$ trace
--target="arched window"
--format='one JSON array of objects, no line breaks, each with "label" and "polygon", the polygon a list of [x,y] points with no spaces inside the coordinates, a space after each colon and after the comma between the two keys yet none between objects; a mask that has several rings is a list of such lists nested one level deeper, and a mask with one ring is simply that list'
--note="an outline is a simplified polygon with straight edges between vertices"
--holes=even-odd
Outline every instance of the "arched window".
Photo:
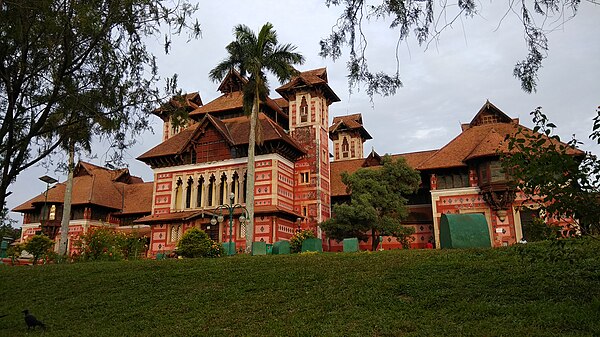
[{"label": "arched window", "polygon": [[178,224],[180,225],[171,225],[170,233],[169,238],[171,243],[174,243],[178,241],[181,237],[183,233],[183,230],[182,225]]},{"label": "arched window", "polygon": [[239,198],[240,199],[238,195],[239,191],[238,187],[239,181],[239,177],[237,172],[234,172],[233,177],[232,175],[231,189],[231,193],[233,193],[235,197],[234,202],[239,202]]},{"label": "arched window", "polygon": [[182,198],[183,190],[183,186],[182,188],[183,183],[181,178],[178,178],[176,185],[175,191],[174,206],[173,204],[174,209],[178,209],[182,206],[180,206]]},{"label": "arched window", "polygon": [[214,175],[211,175],[210,179],[209,177],[208,192],[208,206],[213,206],[213,199],[215,182],[216,178],[215,179]]},{"label": "arched window", "polygon": [[220,179],[219,192],[219,200],[220,204],[226,204],[228,203],[227,192],[227,185],[226,180],[227,182],[227,177],[225,173],[223,173]]},{"label": "arched window", "polygon": [[302,123],[304,123],[308,121],[308,105],[306,100],[304,96],[303,96],[301,101],[300,110],[300,119]]},{"label": "arched window", "polygon": [[247,189],[247,173],[248,172],[244,173],[244,176],[242,196],[240,202],[244,202],[246,201]]},{"label": "arched window", "polygon": [[187,181],[186,191],[185,200],[185,208],[190,208],[191,206],[191,201],[193,182],[194,182],[192,177],[189,177]]},{"label": "arched window", "polygon": [[342,143],[342,156],[345,158],[349,157],[348,156],[349,149],[349,145],[348,141],[346,137],[344,137]]},{"label": "arched window", "polygon": [[199,176],[201,177],[198,179],[197,193],[196,206],[198,207],[202,207],[202,201],[204,184],[204,180],[203,176]]}]

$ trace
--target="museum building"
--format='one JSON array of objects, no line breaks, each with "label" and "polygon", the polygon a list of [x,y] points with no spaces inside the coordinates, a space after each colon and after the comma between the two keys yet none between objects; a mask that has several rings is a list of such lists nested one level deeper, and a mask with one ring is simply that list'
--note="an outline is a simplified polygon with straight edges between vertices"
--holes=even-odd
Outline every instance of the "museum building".
[{"label": "museum building", "polygon": [[[136,158],[153,168],[154,182],[146,182],[129,174],[127,169],[114,170],[80,162],[75,171],[72,218],[69,231],[70,242],[92,227],[111,226],[118,230],[133,231],[150,237],[148,256],[173,251],[186,229],[197,227],[207,232],[212,239],[221,242],[234,241],[239,250],[246,245],[246,226],[253,226],[254,240],[270,243],[288,239],[299,229],[313,229],[322,242],[324,251],[340,251],[343,244],[330,239],[317,225],[331,217],[332,204],[349,201],[351,193],[341,181],[342,172],[352,173],[361,168],[375,169],[382,164],[382,158],[374,149],[365,157],[364,143],[372,137],[364,127],[361,113],[330,118],[330,105],[341,100],[329,86],[326,68],[304,71],[276,90],[281,98],[268,99],[260,104],[259,127],[262,140],[256,147],[254,187],[246,185],[250,120],[244,113],[242,87],[247,81],[235,71],[230,72],[218,87],[220,96],[204,105],[198,92],[172,99],[153,112],[163,120],[162,142]],[[440,221],[442,214],[484,214],[491,246],[511,245],[527,235],[524,224],[532,220],[534,212],[524,206],[525,196],[512,188],[500,163],[500,153],[508,151],[505,137],[516,133],[522,126],[487,100],[469,123],[461,125],[460,134],[438,150],[393,154],[394,158],[403,157],[407,164],[420,172],[422,182],[418,192],[408,198],[410,214],[403,224],[415,228],[411,248],[425,248],[429,241],[438,246],[440,239]],[[13,209],[24,214],[22,240],[41,230],[51,236],[59,236],[64,184],[60,184]],[[211,222],[220,204],[244,204],[247,188],[253,188],[255,195],[255,215],[253,221],[240,222],[241,209],[236,209],[230,236],[229,221]],[[382,237],[382,249],[400,249],[400,243],[394,237]],[[188,120],[173,122],[172,114],[181,109],[187,110]],[[360,242],[361,249],[371,247],[370,242]]]}]

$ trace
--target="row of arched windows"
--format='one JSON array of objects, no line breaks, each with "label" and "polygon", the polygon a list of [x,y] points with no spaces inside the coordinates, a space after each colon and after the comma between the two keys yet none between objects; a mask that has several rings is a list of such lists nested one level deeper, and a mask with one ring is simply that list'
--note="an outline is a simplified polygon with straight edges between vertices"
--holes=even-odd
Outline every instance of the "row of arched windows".
[{"label": "row of arched windows", "polygon": [[244,201],[247,189],[246,182],[246,172],[241,178],[235,170],[229,178],[225,172],[218,176],[214,174],[207,175],[207,180],[204,174],[196,177],[192,176],[188,176],[186,180],[184,177],[177,177],[175,185],[173,203],[173,209],[178,210],[194,208],[215,207],[222,204],[230,204],[229,195],[234,194],[234,203],[243,203]]}]

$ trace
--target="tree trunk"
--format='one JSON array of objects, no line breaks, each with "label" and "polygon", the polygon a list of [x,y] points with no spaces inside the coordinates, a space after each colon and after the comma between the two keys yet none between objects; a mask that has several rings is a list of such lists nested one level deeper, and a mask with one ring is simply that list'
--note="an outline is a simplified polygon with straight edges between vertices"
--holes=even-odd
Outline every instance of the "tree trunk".
[{"label": "tree trunk", "polygon": [[71,214],[72,191],[73,187],[74,169],[74,142],[70,142],[69,147],[68,178],[66,183],[66,187],[64,199],[63,210],[61,225],[61,235],[59,243],[59,248],[58,255],[67,255],[69,225]]},{"label": "tree trunk", "polygon": [[376,251],[377,249],[378,244],[379,246],[379,241],[376,230],[374,229],[372,229],[372,251]]},{"label": "tree trunk", "polygon": [[256,133],[256,127],[258,120],[258,92],[257,92],[250,117],[250,129],[249,133],[248,156],[247,183],[246,200],[246,208],[248,211],[248,216],[246,228],[246,251],[251,252],[252,243],[254,240],[254,201],[255,197],[254,193],[255,173],[255,155]]}]

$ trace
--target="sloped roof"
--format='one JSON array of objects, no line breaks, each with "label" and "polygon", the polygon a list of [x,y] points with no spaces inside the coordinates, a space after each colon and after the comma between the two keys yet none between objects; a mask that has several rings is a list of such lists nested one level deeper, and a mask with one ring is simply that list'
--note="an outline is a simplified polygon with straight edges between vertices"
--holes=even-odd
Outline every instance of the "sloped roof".
[{"label": "sloped roof", "polygon": [[[126,196],[127,194],[123,198],[123,191],[127,192],[128,188],[134,188],[149,189],[151,192],[151,187],[131,187],[137,185],[151,185],[149,184],[128,183],[132,180],[124,179],[129,182],[116,181],[123,180],[124,170],[128,173],[127,169],[120,169],[112,170],[84,162],[79,162],[75,169],[73,182],[72,199],[72,205],[81,205],[90,204],[121,210],[124,203],[129,203]],[[47,200],[44,192],[14,208],[13,211],[22,212],[35,209],[35,204],[43,204],[44,202],[58,204],[63,204],[66,188],[66,183],[58,183],[48,190]],[[135,199],[130,202],[139,204],[129,207],[132,209],[150,212],[151,208],[151,202],[144,199],[145,197],[140,200],[136,197],[131,196]],[[137,182],[142,179],[138,177],[134,177],[133,181]]]},{"label": "sloped roof", "polygon": [[[504,140],[507,135],[514,136],[519,130],[523,130],[523,132],[533,134],[533,130],[527,128],[519,124],[517,119],[512,119],[488,101],[487,101],[477,114],[468,127],[463,126],[463,132],[461,133],[429,158],[416,167],[418,170],[427,170],[460,167],[465,167],[468,160],[483,157],[498,156],[499,153],[504,153],[508,152],[508,145]],[[584,153],[576,149],[571,149],[567,152],[574,155]]]},{"label": "sloped roof", "polygon": [[332,135],[337,132],[347,130],[358,130],[364,140],[372,139],[372,136],[367,132],[362,123],[362,117],[361,113],[351,114],[352,115],[340,116],[334,117],[332,124],[329,128],[330,139]]},{"label": "sloped roof", "polygon": [[[362,159],[336,161],[330,162],[330,177],[331,195],[332,197],[349,195],[346,190],[346,186],[342,181],[341,175],[344,171],[350,174],[361,168],[365,168],[365,164],[368,158]],[[428,151],[424,151],[409,153],[390,155],[394,160],[400,157],[404,158],[406,162],[410,167],[415,168],[422,162],[428,158],[433,154],[437,152],[437,150],[430,150]],[[381,165],[377,166],[368,166],[367,168],[380,168]]]},{"label": "sloped roof", "polygon": [[495,128],[492,128],[475,147],[471,152],[464,160],[468,160],[480,157],[483,157],[493,155],[499,152],[502,153],[506,153],[509,151],[507,142],[505,142],[505,134],[504,136],[498,133]]},{"label": "sloped roof", "polygon": [[511,123],[512,119],[488,100],[484,104],[477,113],[469,124],[471,126],[475,126],[485,124],[485,121],[483,117],[487,115],[495,117],[496,122],[505,123]]},{"label": "sloped roof", "polygon": [[427,160],[420,164],[417,168],[422,170],[459,167],[463,167],[467,166],[466,161],[472,153],[480,157],[497,155],[496,149],[501,145],[498,141],[503,141],[504,136],[499,138],[494,135],[502,135],[513,134],[517,132],[518,128],[517,124],[500,123],[498,124],[490,124],[472,127],[464,131],[433,155]]},{"label": "sloped roof", "polygon": [[295,86],[301,82],[307,85],[313,85],[324,84],[328,83],[327,76],[326,68],[325,67],[301,72],[296,76],[289,82],[283,85],[276,89],[279,93],[280,90],[287,90]]},{"label": "sloped roof", "polygon": [[[306,151],[302,145],[288,135],[282,127],[269,118],[263,113],[259,113],[259,119],[262,129],[264,142],[270,141],[281,140],[291,145],[299,151],[306,154]],[[246,145],[248,144],[250,129],[250,123],[248,115],[224,120],[219,120],[228,132],[233,142],[232,145]]]},{"label": "sloped roof", "polygon": [[[160,144],[146,152],[136,159],[143,160],[151,158],[181,154],[200,130],[208,123],[212,124],[223,136],[231,146],[239,146],[248,144],[250,128],[249,117],[243,116],[222,120],[208,114],[202,121],[189,127],[173,137],[166,140]],[[276,123],[269,118],[263,113],[259,113],[259,119],[262,129],[264,142],[280,140],[290,145],[301,153],[307,153],[302,145],[293,139]]]},{"label": "sloped roof", "polygon": [[201,210],[194,210],[192,211],[181,211],[169,213],[161,214],[152,214],[138,219],[133,222],[135,223],[147,223],[164,222],[185,221],[193,219],[202,216],[205,212]]},{"label": "sloped roof", "polygon": [[124,199],[123,208],[120,214],[128,214],[151,213],[152,209],[152,203],[154,183],[152,182],[147,182],[145,183],[140,183],[125,185],[124,188]]},{"label": "sloped roof", "polygon": [[241,76],[241,75],[236,69],[231,69],[229,72],[221,82],[217,90],[224,94],[227,93],[237,91],[241,91],[243,86],[248,83],[248,80]]},{"label": "sloped roof", "polygon": [[[212,101],[192,111],[189,115],[195,117],[201,117],[206,114],[211,113],[215,113],[215,114],[226,111],[239,109],[243,109],[243,93],[240,91],[234,91],[229,93],[225,93]],[[280,106],[271,98],[267,97],[265,104],[271,109],[287,118],[287,115],[282,110]]]},{"label": "sloped roof", "polygon": [[326,68],[320,68],[301,72],[287,83],[283,85],[276,89],[277,92],[284,97],[287,92],[295,87],[306,86],[320,87],[324,89],[326,95],[330,100],[332,102],[339,102],[340,99],[335,93],[328,85],[327,73]]},{"label": "sloped roof", "polygon": [[272,100],[279,106],[279,107],[283,109],[283,108],[287,108],[289,105],[289,101],[287,99],[283,98],[279,97],[281,98],[276,98]]},{"label": "sloped roof", "polygon": [[139,160],[156,157],[178,154],[182,153],[192,139],[195,133],[198,128],[199,124],[198,123],[189,126],[172,137],[164,141],[153,148],[144,153],[137,158]]}]

